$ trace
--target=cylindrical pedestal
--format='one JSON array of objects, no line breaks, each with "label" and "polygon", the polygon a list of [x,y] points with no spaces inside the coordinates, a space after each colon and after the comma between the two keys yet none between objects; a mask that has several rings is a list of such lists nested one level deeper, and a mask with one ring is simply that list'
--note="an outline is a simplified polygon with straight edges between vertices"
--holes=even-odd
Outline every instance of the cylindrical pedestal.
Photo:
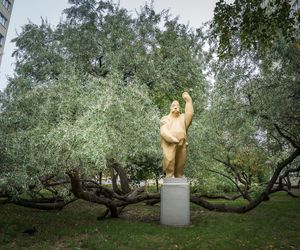
[{"label": "cylindrical pedestal", "polygon": [[190,192],[189,183],[186,178],[165,178],[161,190],[161,209],[160,220],[161,224],[165,225],[174,226],[188,226],[190,223]]}]

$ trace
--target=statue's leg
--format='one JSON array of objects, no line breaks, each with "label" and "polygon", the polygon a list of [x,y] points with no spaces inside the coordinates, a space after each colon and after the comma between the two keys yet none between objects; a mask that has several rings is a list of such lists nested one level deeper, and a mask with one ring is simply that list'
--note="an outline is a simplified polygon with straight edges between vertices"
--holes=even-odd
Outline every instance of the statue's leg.
[{"label": "statue's leg", "polygon": [[184,142],[182,146],[178,146],[176,151],[175,164],[174,176],[177,178],[179,178],[183,176],[184,166],[185,166],[187,150],[187,146]]},{"label": "statue's leg", "polygon": [[164,171],[166,175],[166,177],[173,177],[174,175],[175,158],[176,146],[175,144],[163,143],[162,145],[163,151],[163,155],[164,155],[163,159],[163,163]]}]

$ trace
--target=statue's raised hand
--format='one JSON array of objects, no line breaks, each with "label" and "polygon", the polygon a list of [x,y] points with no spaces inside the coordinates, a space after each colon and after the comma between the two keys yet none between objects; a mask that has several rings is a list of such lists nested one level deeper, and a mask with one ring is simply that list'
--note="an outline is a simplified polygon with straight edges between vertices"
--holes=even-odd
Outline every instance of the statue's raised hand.
[{"label": "statue's raised hand", "polygon": [[191,99],[190,95],[186,92],[185,91],[182,95],[182,98],[186,101],[184,102],[189,102],[193,100]]}]

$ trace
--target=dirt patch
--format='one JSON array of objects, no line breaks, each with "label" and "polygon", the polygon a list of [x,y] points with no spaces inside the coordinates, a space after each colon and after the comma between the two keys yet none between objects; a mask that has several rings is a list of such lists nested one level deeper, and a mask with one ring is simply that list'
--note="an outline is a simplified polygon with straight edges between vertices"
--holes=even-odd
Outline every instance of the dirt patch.
[{"label": "dirt patch", "polygon": [[67,249],[69,247],[68,242],[72,242],[72,245],[74,245],[74,241],[78,247],[81,246],[83,241],[89,237],[89,234],[79,234],[74,237],[70,238],[71,237],[64,237],[58,241],[56,243],[53,247],[55,248],[53,249],[62,250]]},{"label": "dirt patch", "polygon": [[153,209],[153,207],[150,208],[152,209],[146,209],[148,208],[141,209],[141,207],[138,208],[140,209],[136,209],[132,207],[128,207],[130,208],[125,208],[120,215],[120,218],[128,220],[137,221],[150,222],[159,221],[160,217],[159,210],[159,208]]}]

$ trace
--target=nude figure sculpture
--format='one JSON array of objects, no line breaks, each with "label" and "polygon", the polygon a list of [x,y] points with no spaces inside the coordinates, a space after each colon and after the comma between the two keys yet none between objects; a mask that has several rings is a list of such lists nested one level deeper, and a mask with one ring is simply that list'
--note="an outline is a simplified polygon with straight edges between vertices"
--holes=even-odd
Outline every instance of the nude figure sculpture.
[{"label": "nude figure sculpture", "polygon": [[160,122],[160,126],[161,144],[163,152],[163,167],[166,177],[173,177],[179,178],[183,176],[183,172],[186,159],[187,149],[187,131],[192,121],[194,113],[192,99],[188,93],[184,92],[182,96],[185,101],[185,113],[180,115],[180,107],[178,101],[173,101],[170,107],[170,111],[169,115],[162,117]]}]

